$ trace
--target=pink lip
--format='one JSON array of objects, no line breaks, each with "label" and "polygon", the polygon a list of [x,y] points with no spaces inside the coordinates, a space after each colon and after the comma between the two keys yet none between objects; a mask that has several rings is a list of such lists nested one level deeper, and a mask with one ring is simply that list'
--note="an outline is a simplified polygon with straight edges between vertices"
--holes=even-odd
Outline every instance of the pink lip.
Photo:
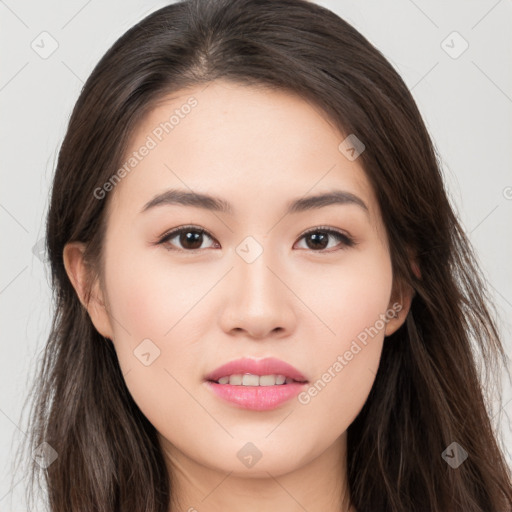
[{"label": "pink lip", "polygon": [[[219,397],[241,408],[259,411],[271,410],[288,401],[298,394],[307,383],[306,378],[294,367],[280,360],[273,358],[258,360],[244,358],[226,364],[218,368],[206,376],[205,383],[209,389]],[[246,373],[260,376],[265,375],[283,375],[296,381],[288,384],[268,386],[240,386],[225,384],[220,384],[216,381],[222,377],[237,374],[244,374]]]},{"label": "pink lip", "polygon": [[210,381],[204,382],[208,388],[219,397],[241,408],[257,411],[264,411],[273,409],[293,398],[308,384],[304,383],[295,382],[287,384],[270,386],[240,386],[225,384],[220,384]]},{"label": "pink lip", "polygon": [[259,376],[266,375],[283,375],[297,381],[306,382],[307,380],[298,370],[286,362],[273,358],[267,358],[259,360],[248,358],[244,358],[235,360],[221,366],[206,376],[205,379],[211,381],[216,381],[225,376],[248,373]]}]

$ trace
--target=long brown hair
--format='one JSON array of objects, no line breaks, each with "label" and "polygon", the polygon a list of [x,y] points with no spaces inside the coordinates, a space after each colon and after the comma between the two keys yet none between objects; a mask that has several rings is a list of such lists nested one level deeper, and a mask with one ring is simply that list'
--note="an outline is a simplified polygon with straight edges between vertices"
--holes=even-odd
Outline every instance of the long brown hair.
[{"label": "long brown hair", "polygon": [[[435,149],[410,92],[388,61],[361,34],[334,13],[307,0],[183,0],[155,11],[125,33],[106,53],[87,80],[75,106],[59,154],[47,220],[47,245],[56,310],[34,387],[29,429],[31,450],[51,447],[59,456],[45,469],[34,461],[30,467],[31,483],[44,475],[50,512],[168,511],[174,493],[154,427],[140,411],[128,391],[112,344],[97,332],[73,288],[63,265],[64,244],[79,240],[87,245],[86,257],[93,275],[100,275],[106,206],[112,194],[99,201],[93,191],[107,182],[121,164],[131,135],[139,122],[161,98],[189,86],[198,86],[220,78],[251,86],[263,86],[295,93],[324,111],[341,133],[354,134],[367,146],[359,160],[375,190],[388,234],[394,277],[413,287],[415,294],[405,325],[386,340],[375,382],[362,411],[348,429],[348,476],[351,500],[358,512],[488,512],[512,510],[511,476],[490,417],[491,377],[498,377],[506,360],[483,279],[470,245],[448,201]],[[443,455],[461,446],[468,458],[455,469]],[[411,268],[411,255],[415,256],[420,275]]]}]

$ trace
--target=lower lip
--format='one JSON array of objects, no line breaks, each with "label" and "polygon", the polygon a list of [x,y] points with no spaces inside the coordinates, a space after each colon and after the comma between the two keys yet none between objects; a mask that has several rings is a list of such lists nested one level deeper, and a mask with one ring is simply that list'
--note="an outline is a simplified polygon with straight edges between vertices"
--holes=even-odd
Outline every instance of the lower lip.
[{"label": "lower lip", "polygon": [[281,385],[265,386],[249,386],[222,384],[210,381],[206,381],[207,387],[214,393],[221,398],[241,408],[258,411],[264,411],[274,409],[298,395],[307,384],[295,382]]}]

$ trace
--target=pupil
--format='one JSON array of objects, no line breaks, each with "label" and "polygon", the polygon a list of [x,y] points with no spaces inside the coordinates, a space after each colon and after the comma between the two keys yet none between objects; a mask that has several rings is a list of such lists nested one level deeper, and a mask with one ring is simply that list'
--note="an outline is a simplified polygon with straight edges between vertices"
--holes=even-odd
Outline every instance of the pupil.
[{"label": "pupil", "polygon": [[309,248],[324,248],[328,245],[326,243],[322,243],[322,242],[326,242],[328,238],[325,233],[318,232],[322,234],[319,235],[316,233],[309,235],[310,239],[318,241],[321,241],[320,246],[317,244],[313,244],[313,246]]},{"label": "pupil", "polygon": [[202,233],[189,231],[190,232],[183,232],[181,238],[180,243],[185,247],[193,249],[200,248],[202,243],[201,239]]}]

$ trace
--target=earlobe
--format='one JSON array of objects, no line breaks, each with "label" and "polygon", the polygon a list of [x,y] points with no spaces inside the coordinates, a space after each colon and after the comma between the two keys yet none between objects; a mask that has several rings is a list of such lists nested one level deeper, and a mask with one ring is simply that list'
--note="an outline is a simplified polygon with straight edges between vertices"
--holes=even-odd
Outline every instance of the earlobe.
[{"label": "earlobe", "polygon": [[88,269],[84,258],[85,244],[78,242],[70,242],[64,248],[63,255],[63,259],[66,272],[80,301],[88,313],[94,326],[99,333],[106,338],[113,339],[113,334],[112,329],[102,292],[97,279],[93,283],[89,294]]}]

